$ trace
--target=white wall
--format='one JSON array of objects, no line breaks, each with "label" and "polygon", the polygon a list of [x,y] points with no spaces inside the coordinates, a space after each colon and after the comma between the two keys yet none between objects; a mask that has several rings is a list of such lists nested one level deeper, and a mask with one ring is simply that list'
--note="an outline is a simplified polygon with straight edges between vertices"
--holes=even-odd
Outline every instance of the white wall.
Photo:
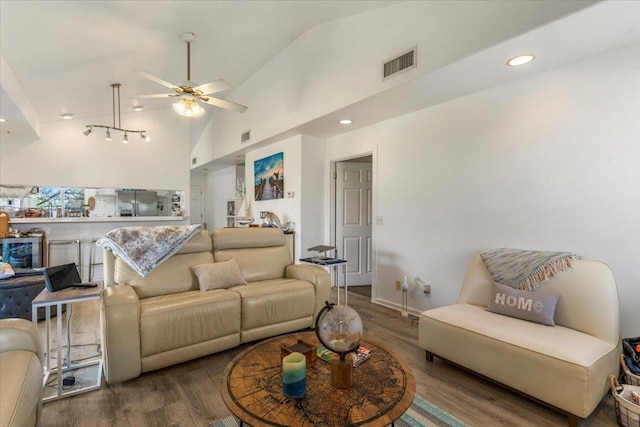
[{"label": "white wall", "polygon": [[[251,204],[251,212],[255,220],[255,224],[262,224],[260,217],[260,211],[266,211],[275,213],[284,227],[288,221],[296,222],[296,228],[299,232],[301,225],[301,210],[300,206],[301,182],[301,152],[302,136],[299,135],[274,144],[266,148],[254,150],[245,156],[245,179],[247,195]],[[255,201],[253,165],[254,161],[270,156],[279,152],[283,152],[284,162],[284,185],[285,199]],[[213,224],[213,228],[225,227],[227,223],[226,216],[226,200],[235,198],[236,172],[236,166],[231,166],[220,170],[212,172],[207,175],[207,190],[211,195],[211,204],[206,209],[207,224]],[[289,199],[286,195],[290,191],[294,191],[294,197]]]},{"label": "white wall", "polygon": [[637,165],[640,154],[640,47],[636,46],[589,59],[563,68],[387,121],[330,139],[328,146],[328,160],[378,147],[374,215],[383,216],[384,226],[373,226],[377,261],[377,301],[399,308],[401,297],[393,283],[405,273],[412,281],[418,276],[432,284],[433,292],[429,299],[413,288],[410,295],[410,307],[416,311],[455,302],[468,263],[478,250],[494,247],[572,251],[586,258],[602,260],[612,268],[618,284],[622,316],[622,336],[640,336],[640,169]]},{"label": "white wall", "polygon": [[298,254],[302,257],[311,255],[306,249],[321,244],[329,244],[330,242],[325,231],[328,216],[325,208],[327,204],[326,190],[329,186],[330,180],[329,170],[322,160],[326,157],[326,139],[314,137],[307,135],[302,135],[301,181],[295,195],[301,200],[301,219],[300,224],[296,224]]},{"label": "white wall", "polygon": [[227,200],[235,198],[236,168],[237,167],[233,166],[212,172],[206,175],[205,198],[205,212],[204,214],[208,229],[227,227],[227,204]]},{"label": "white wall", "polygon": [[63,121],[52,123],[43,123],[40,128],[40,139],[30,143],[16,141],[4,134],[0,140],[0,183],[79,187],[112,187],[184,190],[188,201],[190,173],[189,156],[188,122],[178,116],[170,109],[122,115],[122,126],[131,129],[147,129],[152,139],[148,144],[137,135],[129,135],[129,144],[120,143],[123,133],[112,131],[113,142],[104,141],[105,130],[96,128],[87,138],[81,134],[87,124],[112,125],[112,116],[92,119]]},{"label": "white wall", "polygon": [[[230,94],[227,99],[249,106],[244,114],[218,109],[202,133],[192,153],[192,157],[197,157],[197,166],[222,157],[241,149],[240,135],[251,129],[251,143],[257,143],[332,112],[419,77],[541,25],[559,13],[566,13],[588,6],[587,2],[489,1],[415,1],[405,2],[312,27]],[[417,68],[383,82],[381,72],[382,62],[415,46],[419,46]]]},{"label": "white wall", "polygon": [[[269,211],[275,213],[279,218],[284,227],[288,221],[294,221],[297,225],[301,223],[300,189],[301,187],[301,145],[302,137],[298,135],[280,142],[273,144],[266,148],[254,150],[246,155],[245,160],[245,171],[247,190],[247,194],[250,194],[253,214],[257,224],[263,223],[259,216],[261,211]],[[255,201],[254,186],[254,161],[269,156],[283,151],[284,163],[284,189],[285,197],[282,199]],[[286,193],[292,191],[294,192],[294,198],[288,198]]]}]

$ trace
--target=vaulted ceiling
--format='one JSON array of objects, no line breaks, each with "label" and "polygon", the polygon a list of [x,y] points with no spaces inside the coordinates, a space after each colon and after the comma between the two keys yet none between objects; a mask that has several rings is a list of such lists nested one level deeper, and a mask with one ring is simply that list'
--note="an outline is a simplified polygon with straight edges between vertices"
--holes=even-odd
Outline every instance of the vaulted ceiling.
[{"label": "vaulted ceiling", "polygon": [[[1,0],[0,5],[0,56],[1,68],[0,115],[8,121],[0,124],[0,139],[8,134],[36,137],[39,125],[59,121],[61,113],[73,113],[75,119],[111,116],[111,83],[122,83],[122,114],[130,113],[134,105],[144,104],[145,110],[168,109],[172,103],[165,99],[137,99],[135,95],[164,92],[164,88],[131,71],[136,69],[148,71],[172,83],[186,80],[186,47],[179,37],[182,33],[193,32],[197,36],[191,50],[191,80],[201,83],[223,78],[237,88],[309,28],[331,21],[396,5],[402,1],[370,0],[152,1],[41,1]],[[548,12],[540,18],[538,27],[503,43],[453,63],[394,90],[379,94],[321,117],[291,131],[326,136],[339,132],[336,119],[346,112],[353,117],[360,117],[359,126],[391,117],[554,68],[611,49],[640,42],[640,2],[567,1],[548,3]],[[540,50],[543,60],[517,77],[495,69],[495,63],[504,64],[504,54],[522,40]],[[468,69],[473,69],[476,73],[470,79]],[[495,19],[508,20],[514,17],[502,16]],[[484,0],[495,5],[500,0]]]},{"label": "vaulted ceiling", "polygon": [[2,0],[0,4],[0,42],[1,54],[23,93],[24,98],[8,86],[9,73],[3,66],[2,81],[2,116],[8,120],[1,125],[3,131],[22,132],[21,126],[27,126],[22,108],[30,108],[40,123],[59,121],[61,113],[74,113],[74,119],[107,116],[111,115],[111,83],[121,82],[122,114],[131,112],[134,105],[141,104],[147,109],[170,108],[171,102],[163,99],[137,100],[134,95],[162,93],[164,88],[134,73],[134,69],[148,71],[174,84],[187,80],[186,46],[179,36],[186,32],[196,33],[196,40],[191,47],[191,80],[202,83],[222,78],[237,87],[306,30],[322,23],[398,3],[390,0],[306,1],[73,1],[46,0],[42,1]]}]

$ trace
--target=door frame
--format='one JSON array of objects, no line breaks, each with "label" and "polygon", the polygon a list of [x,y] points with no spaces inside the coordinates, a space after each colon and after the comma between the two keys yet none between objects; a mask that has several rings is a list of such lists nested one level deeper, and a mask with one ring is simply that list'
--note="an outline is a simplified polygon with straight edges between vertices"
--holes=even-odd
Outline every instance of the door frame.
[{"label": "door frame", "polygon": [[203,225],[203,228],[206,229],[205,212],[205,192],[204,185],[200,183],[195,184],[190,184],[189,199],[189,215],[190,219],[189,222],[191,223],[193,215],[193,212],[191,212],[191,204],[192,192],[191,190],[195,187],[199,187],[200,197],[200,203],[201,213],[202,217],[198,223]]},{"label": "door frame", "polygon": [[372,172],[372,215],[374,220],[372,224],[372,232],[371,257],[372,261],[371,298],[372,301],[377,298],[377,260],[376,229],[377,201],[377,153],[375,149],[371,151],[365,151],[360,153],[350,154],[347,156],[334,159],[330,161],[329,172],[329,179],[330,183],[329,194],[329,230],[330,244],[336,246],[336,232],[337,212],[336,193],[337,187],[336,183],[337,173],[337,163],[345,161],[359,159],[359,158],[371,156]]}]

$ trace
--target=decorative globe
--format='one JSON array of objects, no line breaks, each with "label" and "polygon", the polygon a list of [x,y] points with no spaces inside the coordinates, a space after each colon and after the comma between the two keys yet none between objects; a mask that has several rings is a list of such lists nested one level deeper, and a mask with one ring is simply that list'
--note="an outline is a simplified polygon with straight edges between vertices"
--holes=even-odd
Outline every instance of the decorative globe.
[{"label": "decorative globe", "polygon": [[326,302],[324,307],[320,312],[316,320],[316,333],[320,343],[330,350],[340,355],[340,359],[344,360],[346,354],[358,348],[360,340],[363,334],[363,323],[358,313],[353,309],[345,305],[336,305]]}]

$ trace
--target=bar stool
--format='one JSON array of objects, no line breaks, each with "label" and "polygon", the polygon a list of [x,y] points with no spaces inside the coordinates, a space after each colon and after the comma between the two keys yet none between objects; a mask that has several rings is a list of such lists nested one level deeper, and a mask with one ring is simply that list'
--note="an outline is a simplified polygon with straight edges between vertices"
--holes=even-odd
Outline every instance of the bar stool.
[{"label": "bar stool", "polygon": [[82,271],[81,267],[82,265],[81,246],[81,242],[78,238],[74,240],[47,240],[47,267],[51,266],[52,252],[52,247],[73,244],[77,245],[77,255],[76,264],[80,272]]},{"label": "bar stool", "polygon": [[95,243],[100,239],[98,238],[91,238],[89,241],[89,264],[88,281],[91,282],[93,278],[93,270],[94,266],[100,265],[104,264],[102,262],[96,263],[95,263],[93,259],[94,255],[94,248],[96,247]]}]

